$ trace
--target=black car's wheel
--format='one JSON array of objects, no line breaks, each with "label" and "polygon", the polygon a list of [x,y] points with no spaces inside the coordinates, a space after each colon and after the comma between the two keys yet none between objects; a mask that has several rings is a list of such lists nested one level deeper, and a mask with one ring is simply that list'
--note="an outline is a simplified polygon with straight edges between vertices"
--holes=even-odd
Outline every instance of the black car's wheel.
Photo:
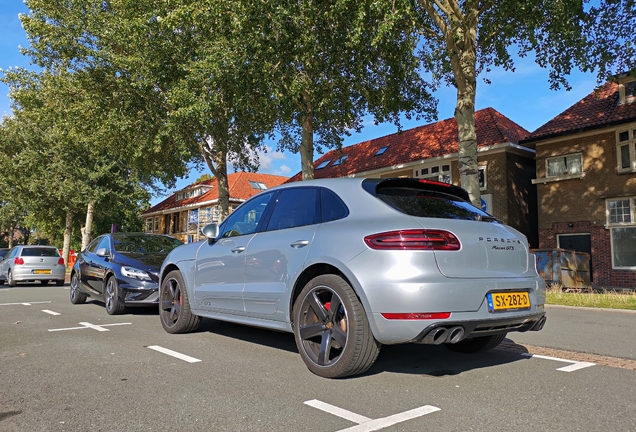
[{"label": "black car's wheel", "polygon": [[344,279],[337,275],[328,274],[315,277],[303,288],[294,305],[293,316],[293,328],[297,347],[302,358],[309,369],[317,375],[328,378],[340,378],[364,372],[373,365],[380,351],[381,346],[373,336],[364,309],[352,288]]},{"label": "black car's wheel", "polygon": [[40,283],[43,285],[47,285],[49,282],[49,280],[40,280]]},{"label": "black car's wheel", "polygon": [[10,287],[14,287],[17,286],[17,281],[14,280],[11,271],[8,271],[7,278],[8,282],[7,282]]},{"label": "black car's wheel", "polygon": [[173,334],[191,332],[197,329],[200,323],[201,318],[191,312],[187,292],[183,278],[181,274],[178,270],[172,270],[164,279],[160,288],[159,308],[159,312],[161,323],[166,332]]},{"label": "black car's wheel", "polygon": [[492,349],[499,345],[506,337],[507,333],[500,334],[488,336],[476,337],[470,339],[464,340],[454,344],[444,344],[448,349],[452,351],[464,353],[476,353]]},{"label": "black car's wheel", "polygon": [[81,304],[86,302],[87,296],[80,291],[79,283],[79,279],[77,273],[73,273],[71,277],[70,290],[70,300],[72,304]]},{"label": "black car's wheel", "polygon": [[119,287],[116,278],[112,276],[108,278],[105,289],[104,298],[106,309],[108,314],[113,315],[123,314],[126,309],[119,297]]}]

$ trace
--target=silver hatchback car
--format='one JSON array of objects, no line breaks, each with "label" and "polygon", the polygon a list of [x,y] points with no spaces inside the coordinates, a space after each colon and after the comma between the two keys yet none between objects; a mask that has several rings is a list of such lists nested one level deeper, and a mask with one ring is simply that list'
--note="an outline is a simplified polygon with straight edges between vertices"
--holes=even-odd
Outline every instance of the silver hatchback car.
[{"label": "silver hatchback car", "polygon": [[287,184],[262,192],[241,205],[219,226],[211,224],[202,229],[208,240],[178,247],[165,258],[160,274],[160,320],[167,333],[193,332],[203,317],[292,332],[303,361],[312,372],[323,377],[336,378],[362,373],[374,364],[382,344],[418,343],[443,344],[453,351],[476,352],[490,349],[502,342],[508,332],[540,330],[545,322],[545,283],[537,273],[535,261],[524,235],[470,204],[465,189],[429,180],[337,178]]},{"label": "silver hatchback car", "polygon": [[9,286],[16,286],[17,282],[38,281],[45,286],[49,281],[53,281],[60,286],[64,284],[66,270],[64,260],[61,256],[58,249],[52,246],[18,245],[11,249],[0,263],[0,284],[7,282]]}]

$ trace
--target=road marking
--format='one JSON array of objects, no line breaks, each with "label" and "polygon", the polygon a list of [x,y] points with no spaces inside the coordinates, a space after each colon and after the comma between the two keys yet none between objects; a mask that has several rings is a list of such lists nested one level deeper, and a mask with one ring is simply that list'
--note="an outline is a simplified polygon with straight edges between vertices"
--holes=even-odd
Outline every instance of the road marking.
[{"label": "road marking", "polygon": [[370,432],[379,430],[393,425],[399,423],[441,410],[442,409],[429,405],[422,406],[408,411],[377,419],[371,419],[343,409],[317,400],[304,401],[305,404],[353,422],[359,424],[336,432]]},{"label": "road marking", "polygon": [[62,328],[58,329],[49,329],[48,331],[50,332],[70,330],[83,329],[90,328],[99,331],[104,332],[109,330],[103,327],[113,326],[126,325],[130,325],[133,323],[118,323],[98,325],[94,325],[90,323],[84,322],[80,322],[81,327]]},{"label": "road marking", "polygon": [[187,362],[192,363],[201,362],[202,360],[182,354],[172,350],[164,348],[160,346],[152,345],[154,346],[147,346],[147,348],[160,352]]},{"label": "road marking", "polygon": [[30,306],[34,304],[49,304],[52,302],[50,301],[42,301],[38,302],[29,302],[9,303],[4,303],[0,304],[0,306],[19,305]]},{"label": "road marking", "polygon": [[55,316],[60,315],[62,314],[49,310],[46,309],[41,311]]},{"label": "road marking", "polygon": [[527,353],[523,353],[520,355],[531,358],[534,357],[549,360],[564,362],[568,363],[572,363],[572,365],[556,369],[559,371],[570,372],[592,366],[595,366],[595,363],[589,362],[583,362],[575,361],[553,357],[534,354]]}]

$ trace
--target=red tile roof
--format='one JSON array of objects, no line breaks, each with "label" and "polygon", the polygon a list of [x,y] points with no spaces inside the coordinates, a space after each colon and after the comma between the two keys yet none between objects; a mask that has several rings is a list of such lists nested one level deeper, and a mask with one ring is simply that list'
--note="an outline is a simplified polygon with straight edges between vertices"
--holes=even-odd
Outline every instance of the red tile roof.
[{"label": "red tile roof", "polygon": [[[242,172],[228,174],[228,183],[230,200],[245,200],[262,191],[259,189],[254,189],[249,182],[251,181],[264,183],[269,188],[279,185],[288,180],[288,177],[258,173]],[[202,195],[176,201],[176,192],[166,199],[146,210],[142,215],[150,214],[188,206],[195,206],[199,203],[208,202],[218,200],[218,180],[215,178],[196,184],[192,184],[181,190],[186,190],[200,185],[211,186],[211,189]]]},{"label": "red tile roof", "polygon": [[[341,152],[333,149],[315,161],[313,166],[317,167],[325,161],[332,160],[327,167],[315,170],[315,178],[343,177],[349,175],[442,156],[458,152],[458,131],[457,124],[454,118],[444,120],[342,148]],[[502,143],[517,143],[522,139],[528,136],[529,132],[492,108],[486,108],[475,112],[476,130],[478,148],[490,146]],[[346,155],[347,157],[340,165],[332,166],[333,160]],[[289,180],[298,181],[303,177],[299,172]],[[381,155],[376,156],[377,151],[388,145],[387,150]]]},{"label": "red tile roof", "polygon": [[636,120],[636,103],[626,104],[619,104],[619,98],[618,83],[608,82],[597,91],[594,91],[578,102],[537,129],[522,143],[526,143],[542,139],[595,129]]}]

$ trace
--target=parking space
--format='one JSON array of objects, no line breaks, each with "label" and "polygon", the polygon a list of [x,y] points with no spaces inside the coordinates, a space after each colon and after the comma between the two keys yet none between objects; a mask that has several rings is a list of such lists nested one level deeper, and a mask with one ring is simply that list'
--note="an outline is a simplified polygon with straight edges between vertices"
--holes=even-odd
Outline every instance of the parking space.
[{"label": "parking space", "polygon": [[533,353],[509,339],[501,348],[473,356],[453,353],[440,346],[406,345],[384,346],[376,364],[364,376],[332,381],[312,375],[300,360],[292,335],[208,320],[204,320],[198,332],[173,336],[163,331],[156,310],[140,310],[117,316],[109,316],[100,302],[72,305],[68,299],[68,291],[54,286],[11,290],[0,295],[0,387],[0,431],[47,430],[57,431],[140,430],[287,431],[411,431],[434,430],[454,431],[565,430],[636,430],[636,418],[628,414],[636,409],[636,371],[598,365],[573,358]]}]

